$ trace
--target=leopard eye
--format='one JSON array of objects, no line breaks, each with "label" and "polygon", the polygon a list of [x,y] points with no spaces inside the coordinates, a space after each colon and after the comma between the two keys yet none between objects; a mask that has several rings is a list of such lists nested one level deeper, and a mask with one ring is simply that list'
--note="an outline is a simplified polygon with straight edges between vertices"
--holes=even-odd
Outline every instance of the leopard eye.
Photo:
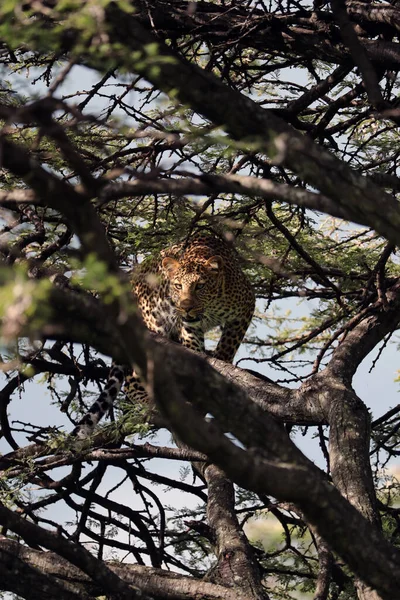
[{"label": "leopard eye", "polygon": [[205,282],[197,282],[196,287],[197,289],[201,289],[205,286]]},{"label": "leopard eye", "polygon": [[182,284],[176,283],[175,282],[174,287],[177,289],[182,289]]}]

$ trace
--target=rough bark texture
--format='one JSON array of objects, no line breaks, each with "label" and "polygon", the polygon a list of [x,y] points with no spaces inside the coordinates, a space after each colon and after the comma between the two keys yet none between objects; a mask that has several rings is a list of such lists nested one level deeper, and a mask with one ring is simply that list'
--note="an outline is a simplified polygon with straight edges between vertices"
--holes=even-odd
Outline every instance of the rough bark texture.
[{"label": "rough bark texture", "polygon": [[[400,588],[398,485],[394,482],[377,492],[379,468],[398,455],[399,406],[372,422],[368,408],[353,388],[354,374],[371,351],[378,348],[377,362],[400,322],[400,284],[398,262],[392,258],[400,239],[398,156],[398,89],[400,10],[395,5],[336,1],[311,7],[295,3],[191,2],[83,2],[75,11],[54,1],[24,3],[16,9],[1,6],[1,65],[13,85],[14,72],[35,72],[48,88],[27,101],[18,89],[2,88],[0,202],[3,211],[0,249],[2,336],[17,353],[3,356],[6,370],[14,371],[0,392],[0,434],[9,447],[0,460],[0,554],[1,588],[27,598],[120,598],[262,600],[296,593],[303,581],[315,580],[315,600],[351,594],[361,600],[394,600]],[[126,270],[152,252],[204,228],[240,249],[260,302],[255,333],[248,334],[253,368],[246,370],[188,350],[148,332],[137,314]],[[147,406],[115,408],[118,423],[80,444],[55,436],[56,428],[9,415],[17,393],[30,398],[22,386],[38,375],[44,377],[60,410],[70,416],[85,409],[87,381],[103,381],[109,371],[93,351],[107,355],[138,373],[151,401]],[[304,324],[292,332],[290,318],[268,322],[263,311],[287,299],[314,301]],[[316,428],[327,467],[321,470],[296,447],[290,434],[293,427]],[[246,533],[247,522],[271,513],[281,526],[282,538],[271,551],[263,539],[255,545]],[[62,89],[75,65],[98,73],[98,81],[75,95]],[[158,446],[131,436],[166,427],[179,444]],[[186,511],[165,505],[163,490],[189,495],[199,505]],[[194,466],[195,480],[156,467],[168,460]],[[356,223],[376,232],[328,221],[313,211]],[[279,371],[275,382],[257,370],[264,361]],[[307,81],[284,81],[295,68],[307,73]],[[49,510],[54,506],[69,511],[64,520]],[[92,99],[100,101],[99,115],[92,114]]]}]

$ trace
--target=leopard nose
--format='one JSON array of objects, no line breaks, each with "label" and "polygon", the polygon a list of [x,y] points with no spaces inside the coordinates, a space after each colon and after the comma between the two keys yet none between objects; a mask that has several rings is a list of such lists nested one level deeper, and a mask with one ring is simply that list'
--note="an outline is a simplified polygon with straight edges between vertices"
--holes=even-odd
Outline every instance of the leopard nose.
[{"label": "leopard nose", "polygon": [[183,299],[180,303],[180,308],[182,308],[184,310],[189,310],[191,309],[193,305],[191,300],[189,299]]}]

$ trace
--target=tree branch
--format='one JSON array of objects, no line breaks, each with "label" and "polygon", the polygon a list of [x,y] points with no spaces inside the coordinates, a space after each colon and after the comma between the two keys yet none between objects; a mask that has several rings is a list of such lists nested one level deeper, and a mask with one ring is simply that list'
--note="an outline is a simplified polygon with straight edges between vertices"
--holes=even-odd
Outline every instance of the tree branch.
[{"label": "tree branch", "polygon": [[[136,19],[123,12],[115,5],[110,5],[105,14],[109,28],[110,41],[122,43],[133,52],[118,53],[118,61],[131,71],[139,72],[166,93],[170,93],[218,126],[223,126],[234,139],[257,148],[258,152],[265,152],[275,163],[287,166],[309,183],[317,187],[341,209],[345,207],[352,220],[358,222],[362,219],[363,223],[375,229],[394,243],[400,243],[400,208],[397,201],[374,185],[370,179],[361,176],[327,151],[293,129],[271,112],[262,108],[249,98],[226,86],[209,73],[177,56],[160,41],[138,23]],[[158,46],[158,54],[150,63],[146,58],[146,48]],[[88,62],[97,68],[102,68],[101,61],[95,61],[92,54]],[[143,60],[137,61],[131,59],[135,52],[140,52]],[[154,60],[158,63],[158,69],[154,68]]]}]

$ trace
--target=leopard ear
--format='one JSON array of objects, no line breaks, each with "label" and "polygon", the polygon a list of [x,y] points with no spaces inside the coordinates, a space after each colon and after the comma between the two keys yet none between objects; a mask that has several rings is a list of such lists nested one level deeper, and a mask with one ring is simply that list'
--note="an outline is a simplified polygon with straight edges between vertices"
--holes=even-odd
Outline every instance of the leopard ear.
[{"label": "leopard ear", "polygon": [[172,278],[179,266],[179,262],[173,258],[167,257],[162,260],[162,267],[166,270],[168,278]]},{"label": "leopard ear", "polygon": [[206,267],[210,272],[210,274],[218,275],[219,271],[223,268],[224,262],[222,257],[218,255],[215,255],[208,259],[205,265]]}]

